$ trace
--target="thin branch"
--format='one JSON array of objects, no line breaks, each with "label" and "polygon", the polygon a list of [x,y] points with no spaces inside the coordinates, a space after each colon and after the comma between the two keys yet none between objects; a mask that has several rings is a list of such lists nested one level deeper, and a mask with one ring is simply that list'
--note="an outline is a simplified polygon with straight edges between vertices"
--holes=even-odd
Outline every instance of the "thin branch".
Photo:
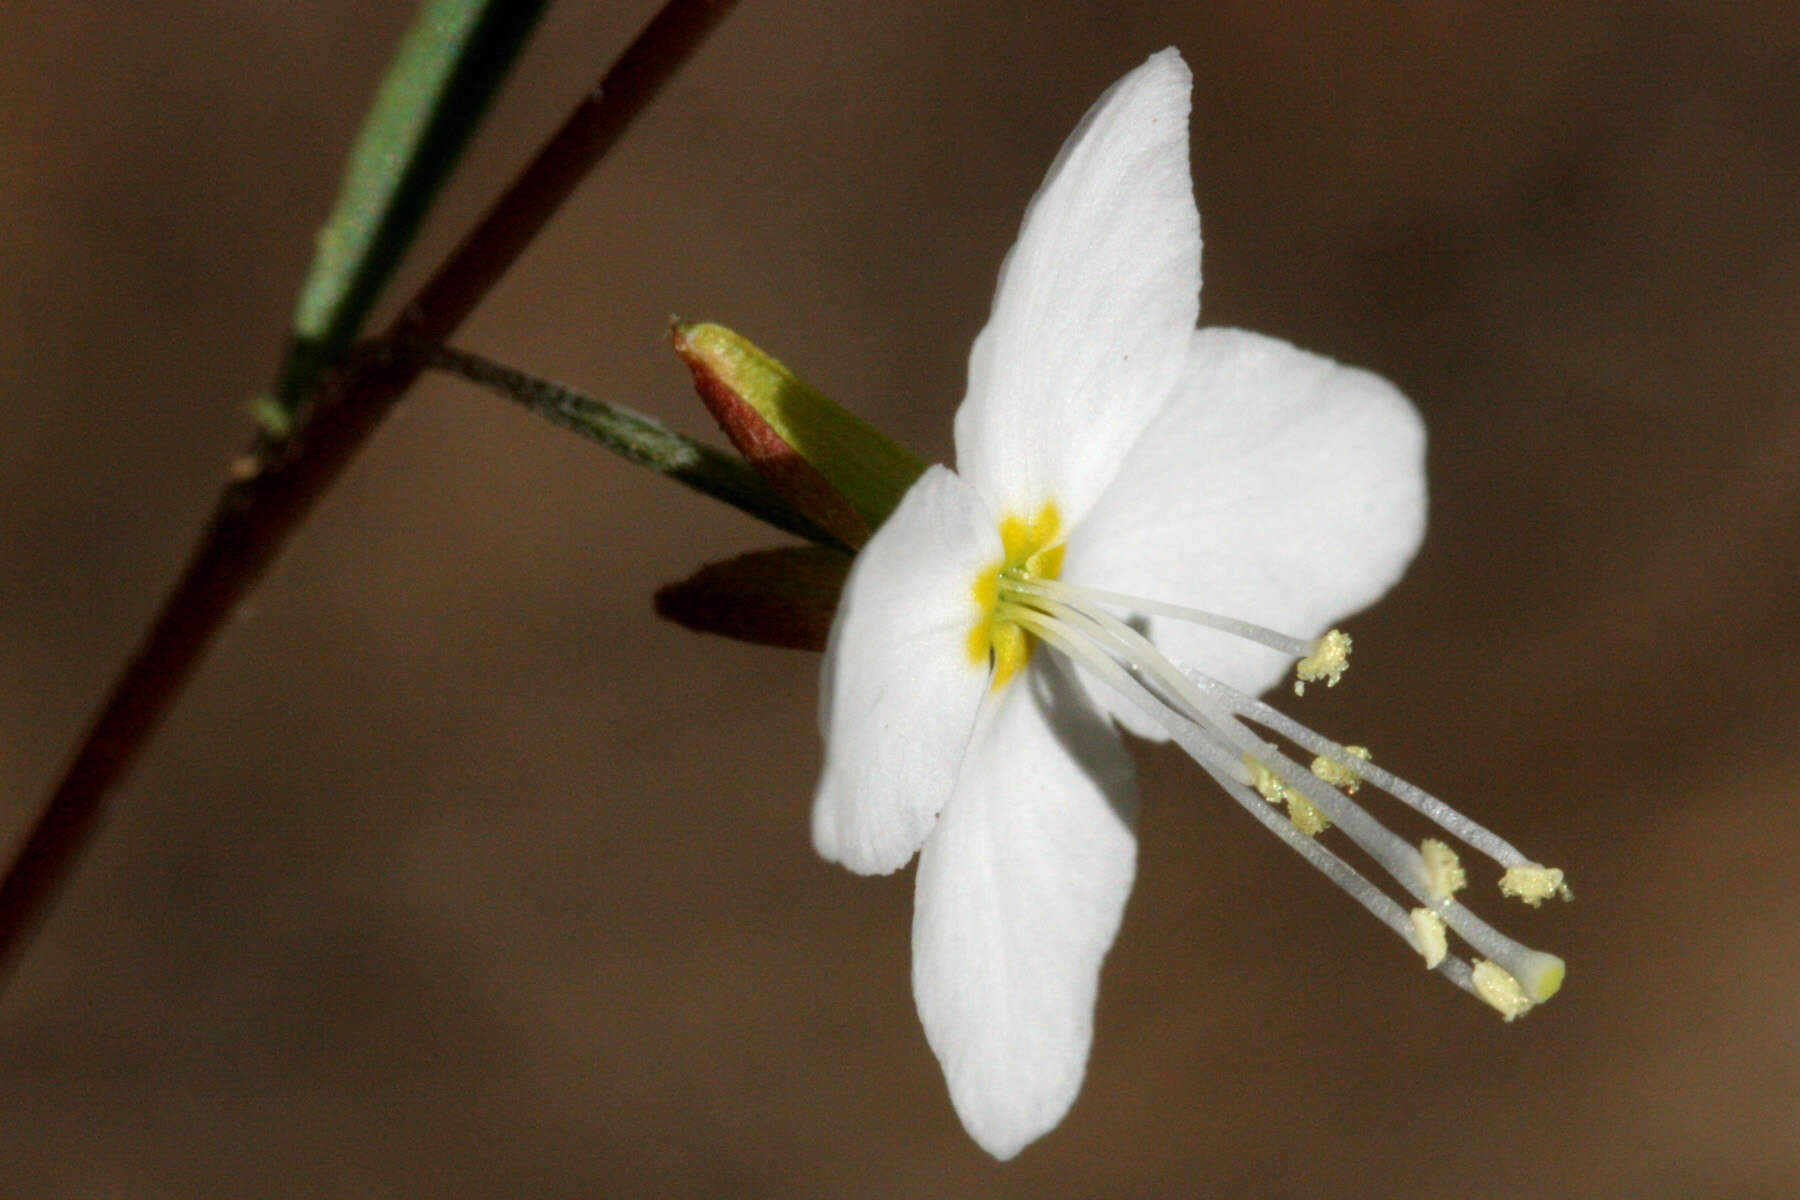
[{"label": "thin branch", "polygon": [[[261,445],[226,491],[194,556],[115,687],[0,885],[0,978],[4,978],[100,824],[107,801],[187,683],[208,646],[339,474],[423,368],[417,358],[362,356],[324,378],[309,413],[292,437]],[[669,0],[388,329],[389,339],[443,343],[470,314],[571,193],[733,6],[736,0]]]},{"label": "thin branch", "polygon": [[569,386],[543,379],[470,353],[446,347],[418,347],[431,368],[462,378],[512,399],[534,413],[580,435],[633,462],[734,507],[766,523],[820,545],[847,552],[849,548],[825,532],[774,491],[744,458],[685,436],[628,407],[606,402]]}]

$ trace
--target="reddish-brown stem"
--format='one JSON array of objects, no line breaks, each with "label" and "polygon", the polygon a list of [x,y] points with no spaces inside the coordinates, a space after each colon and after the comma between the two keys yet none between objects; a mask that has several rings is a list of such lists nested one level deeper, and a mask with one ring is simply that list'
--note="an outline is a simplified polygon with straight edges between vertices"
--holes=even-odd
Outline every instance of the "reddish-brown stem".
[{"label": "reddish-brown stem", "polygon": [[[101,822],[107,801],[188,681],[210,643],[324,493],[424,367],[417,355],[356,356],[324,379],[302,425],[290,439],[247,460],[243,476],[228,486],[192,559],[97,717],[0,884],[0,980],[5,977]],[[737,0],[669,0],[391,325],[386,339],[404,343],[442,343],[466,319],[577,186]]]}]

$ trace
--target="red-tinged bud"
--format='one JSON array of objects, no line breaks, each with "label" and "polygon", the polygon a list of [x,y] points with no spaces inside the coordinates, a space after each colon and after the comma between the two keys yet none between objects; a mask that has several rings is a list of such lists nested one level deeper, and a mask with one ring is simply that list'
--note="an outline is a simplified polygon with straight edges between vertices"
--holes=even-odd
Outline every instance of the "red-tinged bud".
[{"label": "red-tinged bud", "polygon": [[908,487],[925,469],[921,459],[810,387],[789,369],[738,334],[717,324],[676,324],[672,330],[673,345],[692,371],[699,395],[734,446],[783,498],[850,549],[859,548],[895,507]]}]

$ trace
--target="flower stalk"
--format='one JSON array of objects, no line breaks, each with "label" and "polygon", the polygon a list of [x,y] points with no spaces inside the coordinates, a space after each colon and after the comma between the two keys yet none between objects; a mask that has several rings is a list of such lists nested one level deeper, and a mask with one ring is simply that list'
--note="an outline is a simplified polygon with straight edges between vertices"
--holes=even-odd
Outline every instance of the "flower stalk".
[{"label": "flower stalk", "polygon": [[[5,977],[97,830],[115,790],[181,693],[206,651],[312,509],[424,368],[417,357],[375,355],[323,370],[306,415],[285,439],[264,439],[233,473],[194,555],[93,722],[0,883],[0,980]],[[736,0],[669,0],[575,107],[567,119],[389,326],[388,339],[440,343],[448,339],[731,8]]]},{"label": "flower stalk", "polygon": [[469,381],[514,400],[528,410],[603,447],[633,463],[663,475],[779,529],[820,545],[843,549],[844,544],[775,491],[762,474],[742,458],[680,434],[641,412],[599,399],[572,387],[536,377],[474,354],[442,346],[425,346],[410,350],[400,346],[395,353],[420,353],[432,368]]}]

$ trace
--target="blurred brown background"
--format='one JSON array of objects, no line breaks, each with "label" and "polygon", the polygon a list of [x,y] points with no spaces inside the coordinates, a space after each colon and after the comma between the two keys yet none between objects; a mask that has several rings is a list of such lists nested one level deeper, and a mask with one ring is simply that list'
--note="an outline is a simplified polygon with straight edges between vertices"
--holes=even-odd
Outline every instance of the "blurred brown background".
[{"label": "blurred brown background", "polygon": [[[1291,707],[1571,871],[1579,901],[1541,912],[1487,905],[1572,964],[1565,994],[1515,1027],[1421,971],[1412,955],[1240,814],[1176,753],[1143,749],[1142,875],[1105,976],[1088,1084],[1064,1126],[1003,1168],[964,1138],[913,1015],[908,983],[909,877],[868,881],[817,862],[808,845],[816,659],[700,638],[652,619],[655,586],[775,536],[454,382],[423,386],[313,521],[184,699],[0,1006],[0,1189],[11,1195],[1467,1195],[1774,1196],[1800,1192],[1800,920],[1791,897],[1800,830],[1800,588],[1800,13],[1780,4],[857,4],[747,1],[466,331],[462,344],[706,431],[661,331],[670,312],[731,322],[934,459],[945,457],[967,351],[1026,200],[1066,132],[1107,83],[1166,43],[1195,66],[1195,165],[1206,238],[1205,320],[1267,331],[1394,377],[1427,414],[1435,498],[1430,535],[1410,577],[1354,629],[1360,659],[1345,688]],[[315,225],[408,4],[85,1],[0,8],[0,445],[0,837],[20,832],[191,544],[248,426],[238,404],[268,379]],[[563,2],[549,16],[415,261],[432,260],[654,8]]]}]

